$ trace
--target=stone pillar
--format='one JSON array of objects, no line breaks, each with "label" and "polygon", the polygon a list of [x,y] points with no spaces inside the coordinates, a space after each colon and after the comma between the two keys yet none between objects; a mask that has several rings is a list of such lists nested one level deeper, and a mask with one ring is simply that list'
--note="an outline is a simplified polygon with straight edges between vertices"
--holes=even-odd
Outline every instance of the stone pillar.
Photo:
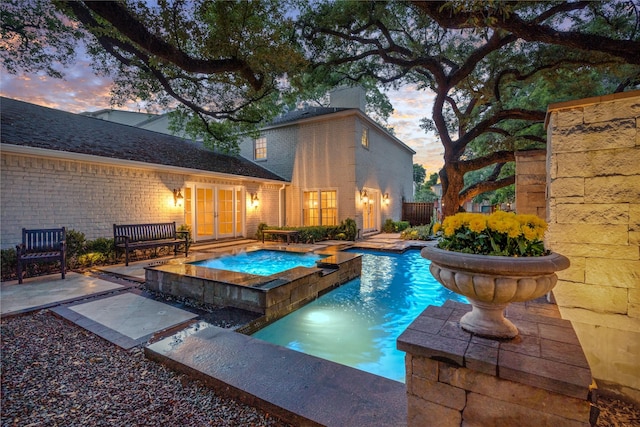
[{"label": "stone pillar", "polygon": [[530,150],[528,151],[520,151],[515,153],[516,164],[515,179],[515,209],[518,214],[529,214],[536,215],[546,220],[546,150]]},{"label": "stone pillar", "polygon": [[521,334],[511,341],[498,341],[481,338],[461,330],[458,323],[461,316],[472,308],[468,305],[449,300],[441,307],[429,306],[397,340],[398,348],[406,352],[406,379],[408,403],[408,426],[502,426],[511,425],[536,427],[542,425],[583,426],[596,425],[598,409],[590,403],[593,398],[591,372],[570,322],[560,319],[555,305],[542,303],[510,304],[505,315],[518,325]]},{"label": "stone pillar", "polygon": [[579,338],[594,376],[601,390],[640,402],[640,130],[640,91],[549,105],[547,117],[549,178],[548,183],[548,228],[545,238],[546,247],[567,256],[571,262],[571,268],[557,273],[559,280],[553,292],[563,318],[571,321]]}]

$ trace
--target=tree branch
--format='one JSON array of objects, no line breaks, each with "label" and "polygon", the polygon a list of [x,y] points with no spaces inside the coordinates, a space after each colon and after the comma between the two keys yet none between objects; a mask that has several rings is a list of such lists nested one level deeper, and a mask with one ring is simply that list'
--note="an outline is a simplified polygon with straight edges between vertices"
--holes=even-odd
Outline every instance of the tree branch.
[{"label": "tree branch", "polygon": [[542,21],[552,18],[562,13],[585,8],[591,3],[587,1],[577,2],[564,2],[549,9],[530,21],[524,20],[514,12],[509,14],[503,13],[489,6],[481,10],[467,11],[453,11],[447,1],[416,1],[411,2],[422,11],[438,22],[442,27],[455,29],[470,28],[476,28],[476,23],[482,23],[483,26],[488,25],[486,17],[491,15],[498,18],[490,23],[492,27],[508,31],[517,37],[526,41],[533,41],[562,46],[588,51],[597,51],[618,57],[630,64],[640,64],[640,41],[628,40],[620,40],[594,34],[590,34],[573,31],[560,31],[542,23]]},{"label": "tree branch", "polygon": [[469,200],[483,193],[496,190],[515,183],[515,175],[514,175],[497,180],[493,181],[485,181],[479,182],[468,187],[463,190],[459,193],[459,197],[461,201]]},{"label": "tree branch", "polygon": [[73,1],[68,4],[83,24],[90,24],[86,19],[86,13],[80,9],[90,10],[108,22],[117,30],[142,49],[152,55],[176,66],[187,72],[210,74],[232,73],[237,72],[246,80],[253,89],[257,91],[261,89],[264,83],[264,77],[259,73],[254,72],[245,61],[235,57],[231,57],[223,59],[199,59],[190,56],[186,53],[151,33],[137,18],[132,15],[122,3],[109,1],[87,1],[81,2]]}]

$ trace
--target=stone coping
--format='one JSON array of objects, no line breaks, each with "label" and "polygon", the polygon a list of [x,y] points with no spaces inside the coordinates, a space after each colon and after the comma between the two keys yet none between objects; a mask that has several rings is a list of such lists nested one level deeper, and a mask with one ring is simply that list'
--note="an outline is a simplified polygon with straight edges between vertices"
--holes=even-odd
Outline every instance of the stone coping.
[{"label": "stone coping", "polygon": [[[317,261],[317,267],[297,267],[267,276],[255,275],[246,273],[202,267],[190,263],[216,258],[225,255],[230,255],[227,253],[218,255],[206,254],[194,254],[188,257],[179,259],[172,259],[164,264],[145,267],[146,270],[154,270],[189,277],[214,281],[225,284],[266,290],[273,287],[274,283],[283,284],[314,274],[322,269],[337,269],[339,265],[361,256],[360,254],[348,252],[337,252],[333,250],[321,250],[311,251],[300,248],[285,249],[286,252],[307,253],[312,252],[319,255],[327,255],[321,260]],[[231,251],[231,254],[236,254],[242,251],[250,252],[262,250],[282,250],[270,248],[255,247],[253,248]]]},{"label": "stone coping", "polygon": [[560,394],[585,400],[590,398],[590,389],[592,378],[588,363],[570,322],[562,319],[529,313],[522,304],[510,304],[505,315],[517,324],[520,334],[510,341],[498,341],[480,337],[462,330],[459,325],[460,317],[471,310],[471,306],[449,300],[442,307],[430,306],[401,334],[397,341],[398,349],[414,355],[425,357],[513,381],[518,382]]},{"label": "stone coping", "polygon": [[149,358],[202,381],[219,393],[260,408],[295,426],[321,426],[334,427],[354,426],[385,427],[389,426],[400,427],[407,425],[407,400],[405,384],[263,341],[229,330],[209,325],[188,336],[164,338],[145,347],[145,355]]}]

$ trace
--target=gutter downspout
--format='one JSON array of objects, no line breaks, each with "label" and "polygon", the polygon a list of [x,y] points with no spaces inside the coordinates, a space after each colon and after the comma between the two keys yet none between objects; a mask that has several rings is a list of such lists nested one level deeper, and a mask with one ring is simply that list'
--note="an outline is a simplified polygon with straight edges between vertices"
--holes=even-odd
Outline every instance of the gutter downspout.
[{"label": "gutter downspout", "polygon": [[286,184],[282,184],[282,186],[279,190],[279,205],[278,203],[279,209],[279,227],[283,227],[284,226],[283,221],[284,223],[284,215],[283,202],[284,200],[282,191],[286,189]]}]

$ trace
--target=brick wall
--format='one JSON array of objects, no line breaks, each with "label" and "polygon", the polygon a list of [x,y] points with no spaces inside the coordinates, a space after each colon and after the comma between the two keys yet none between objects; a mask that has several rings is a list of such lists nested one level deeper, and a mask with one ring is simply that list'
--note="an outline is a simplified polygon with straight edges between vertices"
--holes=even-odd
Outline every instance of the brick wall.
[{"label": "brick wall", "polygon": [[634,92],[551,105],[548,114],[548,190],[549,194],[548,209],[549,229],[546,236],[547,247],[570,258],[570,269],[558,273],[559,281],[553,292],[564,318],[571,320],[586,354],[594,376],[602,388],[640,401],[640,130],[640,92]]},{"label": "brick wall", "polygon": [[[201,183],[209,185],[239,185],[238,181],[207,176],[173,173],[160,170],[102,164],[85,161],[12,153],[3,149],[0,166],[2,187],[0,194],[0,204],[2,208],[1,235],[1,248],[13,247],[21,241],[21,228],[65,227],[84,233],[87,239],[113,236],[113,224],[165,222],[175,221],[177,225],[185,223],[183,207],[175,207],[172,190],[176,188],[184,188],[185,183]],[[259,222],[278,221],[278,186],[252,182],[246,186],[247,198],[252,191],[258,193],[261,204],[255,211],[246,204],[246,236],[254,238]]]}]

